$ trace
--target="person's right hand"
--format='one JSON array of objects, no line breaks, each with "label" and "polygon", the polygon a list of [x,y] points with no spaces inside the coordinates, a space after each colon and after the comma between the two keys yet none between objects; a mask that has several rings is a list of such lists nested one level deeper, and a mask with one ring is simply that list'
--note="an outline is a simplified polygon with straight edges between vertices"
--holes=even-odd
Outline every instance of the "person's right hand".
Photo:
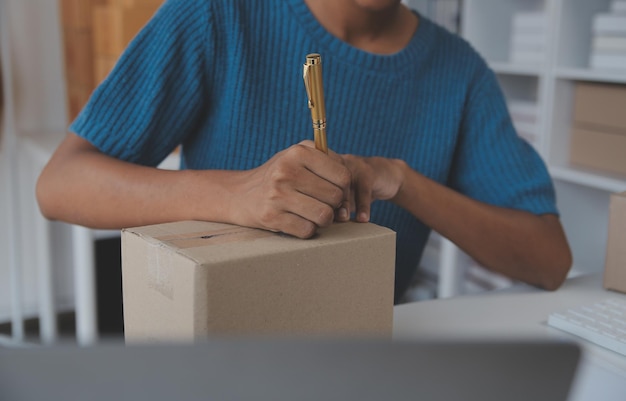
[{"label": "person's right hand", "polygon": [[[235,191],[230,210],[231,217],[236,224],[290,234],[302,238],[308,238],[315,234],[317,228],[330,225],[335,218],[335,211],[341,206],[344,199],[348,199],[351,181],[351,173],[343,163],[342,159],[335,154],[327,155],[316,149],[311,141],[304,141],[278,153],[264,164],[241,175],[242,180],[234,184]],[[347,213],[339,214],[339,219],[348,220]]]}]

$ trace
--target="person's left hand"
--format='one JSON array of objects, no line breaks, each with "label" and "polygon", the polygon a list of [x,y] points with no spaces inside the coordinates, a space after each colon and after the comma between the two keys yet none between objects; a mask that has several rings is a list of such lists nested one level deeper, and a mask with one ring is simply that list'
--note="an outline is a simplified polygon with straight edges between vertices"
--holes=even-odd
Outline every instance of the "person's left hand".
[{"label": "person's left hand", "polygon": [[[368,222],[370,218],[370,207],[372,202],[376,200],[391,200],[397,195],[401,188],[404,180],[404,176],[407,166],[404,161],[397,159],[392,159],[380,157],[364,157],[346,154],[340,156],[350,171],[352,176],[351,189],[349,193],[349,199],[344,200],[341,206],[351,213],[356,212],[355,217],[358,222]],[[340,216],[345,216],[345,211]],[[345,220],[345,218],[340,218],[340,220]]]}]

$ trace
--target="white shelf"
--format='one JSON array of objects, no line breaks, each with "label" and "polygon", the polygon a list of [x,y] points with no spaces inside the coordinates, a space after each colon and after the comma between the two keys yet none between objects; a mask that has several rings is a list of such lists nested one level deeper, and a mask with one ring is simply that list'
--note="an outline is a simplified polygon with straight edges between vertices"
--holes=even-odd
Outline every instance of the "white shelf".
[{"label": "white shelf", "polygon": [[[590,188],[613,192],[626,189],[626,178],[603,172],[569,166],[569,138],[572,125],[574,88],[578,81],[588,81],[618,84],[626,84],[626,71],[616,70],[598,70],[588,68],[591,45],[593,16],[599,13],[607,13],[612,0],[467,0],[464,4],[463,36],[483,55],[498,77],[507,101],[535,101],[539,106],[537,148],[544,158],[554,178]],[[509,61],[514,16],[529,13],[544,13],[549,19],[549,28],[542,31],[546,38],[545,53],[549,55],[542,64],[517,64]]]},{"label": "white shelf", "polygon": [[591,81],[611,83],[626,84],[626,71],[606,70],[594,70],[586,68],[558,68],[555,72],[555,78],[566,79],[577,81]]},{"label": "white shelf", "polygon": [[535,65],[531,65],[515,64],[507,62],[490,62],[490,66],[495,73],[502,74],[519,75],[523,76],[536,77],[540,76],[542,73],[542,66]]},{"label": "white shelf", "polygon": [[607,175],[607,173],[596,173],[574,167],[551,166],[549,170],[551,175],[556,179],[587,187],[610,192],[621,192],[626,191],[626,178],[614,177]]},{"label": "white shelf", "polygon": [[[532,142],[544,159],[555,182],[557,202],[563,224],[573,252],[576,269],[586,271],[602,269],[604,262],[609,213],[609,197],[611,193],[626,191],[626,176],[577,166],[570,164],[570,139],[574,116],[574,99],[577,83],[586,81],[622,85],[626,84],[626,70],[602,70],[589,68],[593,37],[592,23],[595,15],[609,12],[612,0],[467,0],[463,1],[462,35],[485,59],[497,76],[508,103],[521,102],[535,102],[538,107],[536,140]],[[535,64],[511,63],[513,37],[517,34],[517,43],[532,43],[533,49],[541,47],[528,36],[520,41],[520,30],[515,31],[512,22],[518,13],[545,13],[549,21],[548,26],[541,29],[541,34],[545,35],[545,46],[540,50],[547,56],[543,62]]]}]

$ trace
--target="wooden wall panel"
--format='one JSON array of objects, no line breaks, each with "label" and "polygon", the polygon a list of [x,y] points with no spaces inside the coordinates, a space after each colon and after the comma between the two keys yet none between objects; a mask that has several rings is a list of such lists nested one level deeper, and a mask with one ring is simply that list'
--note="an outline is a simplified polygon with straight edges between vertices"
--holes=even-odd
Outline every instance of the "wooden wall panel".
[{"label": "wooden wall panel", "polygon": [[161,4],[163,0],[60,0],[64,42],[65,73],[67,85],[67,97],[69,118],[71,122],[78,114],[95,88],[109,73],[124,50],[137,33],[146,23]]}]

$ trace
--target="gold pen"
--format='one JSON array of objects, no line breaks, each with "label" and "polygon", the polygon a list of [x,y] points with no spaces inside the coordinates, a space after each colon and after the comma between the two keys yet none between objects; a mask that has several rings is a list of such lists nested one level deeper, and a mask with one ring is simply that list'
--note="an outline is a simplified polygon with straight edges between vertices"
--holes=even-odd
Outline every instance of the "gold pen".
[{"label": "gold pen", "polygon": [[326,134],[326,116],[323,91],[322,74],[321,56],[316,53],[306,55],[306,62],[303,67],[303,77],[308,98],[308,106],[311,112],[312,121],[314,133],[314,140],[316,149],[321,150],[328,155],[328,150]]}]

